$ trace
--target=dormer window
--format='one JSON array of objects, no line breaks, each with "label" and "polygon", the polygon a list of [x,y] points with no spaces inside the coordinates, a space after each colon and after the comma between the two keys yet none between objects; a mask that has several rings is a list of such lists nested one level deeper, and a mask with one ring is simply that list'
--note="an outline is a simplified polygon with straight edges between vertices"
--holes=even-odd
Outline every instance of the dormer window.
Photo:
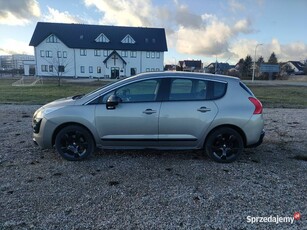
[{"label": "dormer window", "polygon": [[57,37],[54,35],[50,35],[46,40],[47,43],[57,43],[58,41]]},{"label": "dormer window", "polygon": [[129,35],[125,35],[127,36],[123,39],[122,40],[121,42],[123,43],[134,44],[135,44],[135,40],[128,34]]},{"label": "dormer window", "polygon": [[94,40],[97,42],[105,43],[109,43],[111,41],[102,33]]}]

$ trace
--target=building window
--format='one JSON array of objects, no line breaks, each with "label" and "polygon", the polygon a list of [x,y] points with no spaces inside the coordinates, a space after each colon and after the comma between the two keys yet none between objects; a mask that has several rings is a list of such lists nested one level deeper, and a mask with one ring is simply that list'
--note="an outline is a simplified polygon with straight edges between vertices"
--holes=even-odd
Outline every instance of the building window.
[{"label": "building window", "polygon": [[136,58],[137,56],[137,52],[135,51],[131,51],[130,54],[131,59],[132,58]]},{"label": "building window", "polygon": [[155,58],[155,52],[151,52],[151,58]]},{"label": "building window", "polygon": [[86,52],[87,53],[85,49],[80,49],[80,56],[86,56]]},{"label": "building window", "polygon": [[62,57],[62,52],[61,51],[57,51],[57,57],[60,58]]},{"label": "building window", "polygon": [[101,73],[101,67],[99,65],[97,68],[97,73]]},{"label": "building window", "polygon": [[107,43],[110,41],[102,32],[95,40],[96,42]]},{"label": "building window", "polygon": [[121,51],[121,56],[123,57],[127,57],[128,55],[128,51]]},{"label": "building window", "polygon": [[101,56],[101,51],[99,50],[94,50],[94,55],[97,56]]},{"label": "building window", "polygon": [[53,72],[53,65],[49,65],[49,72]]},{"label": "building window", "polygon": [[123,39],[122,40],[121,42],[124,43],[134,44],[135,42],[135,40],[128,34],[129,35],[125,35],[127,36]]},{"label": "building window", "polygon": [[151,71],[154,72],[156,70],[153,68],[151,68]]},{"label": "building window", "polygon": [[147,51],[146,54],[146,58],[150,58],[150,52]]},{"label": "building window", "polygon": [[45,51],[45,56],[49,58],[52,58],[52,51]]},{"label": "building window", "polygon": [[131,68],[130,71],[130,75],[132,76],[136,75],[137,72],[135,71],[137,71],[136,68]]},{"label": "building window", "polygon": [[81,73],[85,73],[85,67],[84,66],[80,66],[80,71]]},{"label": "building window", "polygon": [[156,68],[157,73],[159,71],[161,70],[158,68]]},{"label": "building window", "polygon": [[56,36],[52,35],[48,37],[46,42],[49,43],[57,43],[58,41]]},{"label": "building window", "polygon": [[93,66],[89,66],[89,73],[93,73]]},{"label": "building window", "polygon": [[104,50],[103,53],[106,58],[108,55],[108,50]]},{"label": "building window", "polygon": [[156,58],[159,59],[160,57],[160,52],[156,52]]},{"label": "building window", "polygon": [[48,72],[48,65],[41,65],[41,71],[44,72]]},{"label": "building window", "polygon": [[45,53],[42,49],[40,52],[40,57],[44,57],[45,55]]},{"label": "building window", "polygon": [[67,51],[63,51],[63,58],[67,58]]},{"label": "building window", "polygon": [[150,68],[146,68],[146,72],[150,72]]}]

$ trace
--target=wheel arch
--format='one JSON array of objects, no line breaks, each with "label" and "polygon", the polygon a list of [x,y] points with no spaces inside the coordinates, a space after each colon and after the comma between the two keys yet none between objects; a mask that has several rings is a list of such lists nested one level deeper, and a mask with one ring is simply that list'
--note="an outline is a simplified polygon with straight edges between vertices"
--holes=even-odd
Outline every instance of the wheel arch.
[{"label": "wheel arch", "polygon": [[222,124],[224,125],[220,125],[215,127],[207,134],[203,144],[203,148],[204,148],[207,141],[207,140],[212,133],[216,130],[220,128],[231,128],[238,132],[239,134],[242,138],[243,143],[244,147],[246,147],[247,139],[245,134],[243,130],[237,126],[230,124]]},{"label": "wheel arch", "polygon": [[60,131],[62,129],[69,126],[79,126],[85,129],[89,132],[91,136],[93,141],[94,141],[94,145],[96,146],[96,141],[94,136],[90,129],[84,125],[76,122],[68,122],[64,123],[58,126],[53,133],[52,138],[52,146],[56,145],[55,144],[55,140],[57,135]]}]

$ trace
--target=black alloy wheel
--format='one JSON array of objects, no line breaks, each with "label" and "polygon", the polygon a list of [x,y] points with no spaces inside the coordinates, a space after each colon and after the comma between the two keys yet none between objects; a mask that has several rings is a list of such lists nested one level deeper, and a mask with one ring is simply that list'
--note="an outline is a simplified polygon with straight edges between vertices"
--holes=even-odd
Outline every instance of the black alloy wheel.
[{"label": "black alloy wheel", "polygon": [[227,127],[221,127],[212,132],[209,136],[207,140],[205,145],[205,149],[210,158],[217,162],[222,163],[229,163],[235,161],[243,151],[243,147],[244,147],[242,138],[240,134],[235,130],[231,128]]},{"label": "black alloy wheel", "polygon": [[95,146],[92,136],[89,132],[89,131],[84,128],[80,126],[75,125],[71,125],[71,126],[64,127],[57,135],[55,141],[55,146],[57,151],[61,156],[67,160],[74,161],[82,160],[88,157],[94,152]]}]

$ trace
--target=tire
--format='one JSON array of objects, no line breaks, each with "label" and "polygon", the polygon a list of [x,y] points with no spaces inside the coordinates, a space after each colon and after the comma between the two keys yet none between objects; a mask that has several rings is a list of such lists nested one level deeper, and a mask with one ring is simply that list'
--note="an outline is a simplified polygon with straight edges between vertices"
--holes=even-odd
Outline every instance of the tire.
[{"label": "tire", "polygon": [[94,141],[90,132],[84,128],[80,126],[75,125],[71,125],[71,126],[64,127],[56,136],[55,143],[55,147],[57,151],[61,156],[67,160],[72,161],[79,161],[89,157],[94,151],[95,147],[95,145]]},{"label": "tire", "polygon": [[231,128],[227,127],[221,127],[210,133],[205,144],[205,150],[209,157],[215,161],[221,163],[229,163],[235,161],[240,155],[243,151],[244,145],[243,146],[243,141],[241,135],[235,130]]}]

